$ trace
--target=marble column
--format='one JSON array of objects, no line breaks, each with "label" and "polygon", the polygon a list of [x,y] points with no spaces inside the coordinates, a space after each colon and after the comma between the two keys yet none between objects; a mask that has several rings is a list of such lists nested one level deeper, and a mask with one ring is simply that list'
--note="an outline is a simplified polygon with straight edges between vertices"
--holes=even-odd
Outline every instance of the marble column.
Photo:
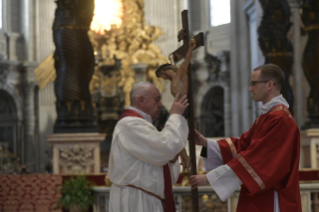
[{"label": "marble column", "polygon": [[[247,1],[243,8],[248,16],[249,29],[250,55],[250,62],[249,60],[250,66],[249,75],[250,75],[251,75],[253,69],[263,64],[264,64],[265,59],[259,46],[258,41],[258,36],[257,31],[259,24],[260,26],[261,19],[263,12],[260,4],[259,1],[255,0],[250,0],[248,1]],[[259,103],[254,102],[252,98],[250,98],[251,118],[251,124],[252,124],[259,114],[259,108],[261,105],[260,101]],[[250,81],[250,76],[249,77],[249,79],[248,84]],[[246,88],[248,90],[249,86]]]},{"label": "marble column", "polygon": [[26,165],[29,172],[35,172],[37,167],[36,168],[37,160],[37,145],[35,137],[35,120],[34,99],[35,83],[29,80],[27,75],[28,73],[28,69],[27,64],[20,64],[18,68],[20,73],[20,81],[19,88],[21,92],[22,105],[23,123],[22,122],[23,128],[23,142],[21,146],[22,154],[22,159],[21,163]]},{"label": "marble column", "polygon": [[53,42],[52,31],[52,27],[51,25],[54,18],[54,12],[56,8],[56,5],[54,1],[49,0],[46,1],[38,1],[38,16],[39,18],[37,28],[37,42],[36,44],[38,48],[39,55],[39,62],[41,62],[50,55],[54,51],[55,47]]},{"label": "marble column", "polygon": [[293,43],[294,50],[293,55],[294,59],[295,79],[295,111],[296,109],[295,119],[299,127],[304,124],[303,111],[303,105],[304,97],[302,87],[302,77],[303,73],[302,66],[301,61],[302,63],[301,50],[301,36],[300,31],[301,27],[300,10],[300,6],[297,1],[298,0],[289,0],[289,5],[290,5],[293,23],[294,30],[293,33],[294,36]]},{"label": "marble column", "polygon": [[7,46],[8,52],[8,59],[11,61],[18,61],[17,52],[18,48],[17,47],[17,41],[21,36],[21,34],[20,33],[16,33],[12,32],[13,33],[6,33],[6,35],[8,43],[7,42],[8,48]]},{"label": "marble column", "polygon": [[[47,152],[51,149],[46,141],[46,134],[53,134],[54,121],[56,117],[55,103],[56,99],[54,92],[54,86],[52,82],[48,83],[46,87],[39,91],[39,129],[40,133],[39,138],[39,160],[40,172],[44,172],[46,167],[49,162],[49,158]],[[41,62],[51,54],[54,52],[55,47],[53,42],[52,31],[52,27],[51,25],[54,18],[54,13],[56,6],[55,2],[50,0],[44,1],[38,1],[38,12],[39,16],[37,28],[37,37],[36,44],[38,48],[38,61]]]},{"label": "marble column", "polygon": [[202,3],[203,5],[204,1],[196,1],[190,0],[188,1],[189,21],[189,28],[190,34],[195,34],[193,33],[199,31],[202,29],[201,26],[202,20],[201,15],[203,11],[201,9],[201,5]]},{"label": "marble column", "polygon": [[[153,25],[158,27],[165,33],[160,36],[157,40],[152,43],[159,46],[163,54],[168,57],[169,54],[177,49],[182,43],[177,41],[177,37],[178,31],[182,28],[181,23],[181,14],[182,10],[186,9],[185,4],[179,0],[163,0],[159,1],[149,0],[144,0],[145,7],[144,11],[145,19],[146,24]],[[173,101],[173,98],[170,92],[170,83],[167,81],[165,85],[165,89],[162,94],[162,102],[164,106],[168,109],[170,108]]]},{"label": "marble column", "polygon": [[37,18],[35,3],[37,1],[27,0],[21,0],[21,30],[24,40],[22,44],[25,48],[20,50],[24,51],[24,55],[22,54],[23,57],[28,61],[36,61],[36,56],[37,52],[35,51],[36,47],[35,39],[36,23],[36,16]]},{"label": "marble column", "polygon": [[181,29],[181,13],[183,9],[180,6],[178,1],[166,0],[157,1],[151,0],[144,0],[145,7],[144,11],[145,19],[145,24],[153,25],[158,27],[165,33],[159,37],[154,43],[159,46],[163,54],[167,56],[181,45],[181,43],[178,43],[177,38],[178,31]]},{"label": "marble column", "polygon": [[239,136],[244,132],[248,130],[253,122],[252,109],[252,103],[248,89],[250,80],[251,68],[250,59],[246,59],[251,57],[250,48],[251,44],[249,38],[250,29],[249,28],[247,16],[243,11],[245,11],[245,0],[231,0],[231,14],[232,20],[230,24],[231,43],[230,56],[230,82],[231,116],[232,120],[231,121],[232,125],[231,136]]}]

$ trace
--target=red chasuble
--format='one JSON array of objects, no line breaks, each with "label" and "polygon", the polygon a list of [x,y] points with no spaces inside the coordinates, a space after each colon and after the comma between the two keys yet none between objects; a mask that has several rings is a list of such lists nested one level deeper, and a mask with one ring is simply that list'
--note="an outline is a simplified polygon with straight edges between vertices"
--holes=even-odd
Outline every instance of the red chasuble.
[{"label": "red chasuble", "polygon": [[301,212],[301,206],[299,182],[298,172],[300,144],[300,133],[298,127],[288,109],[282,105],[278,105],[267,113],[259,116],[249,131],[244,133],[240,138],[229,138],[218,141],[223,159],[224,163],[229,165],[243,183],[241,187],[240,195],[237,208],[237,212],[245,212],[250,211],[259,212],[272,212],[274,209],[274,191],[278,191],[278,199],[281,212]]},{"label": "red chasuble", "polygon": [[[173,194],[172,189],[172,183],[170,170],[168,164],[165,164],[163,167],[164,186],[165,205],[165,212],[175,212],[175,206]],[[120,120],[125,117],[129,116],[134,117],[138,117],[143,119],[143,118],[140,114],[133,110],[125,109],[119,119]]]}]

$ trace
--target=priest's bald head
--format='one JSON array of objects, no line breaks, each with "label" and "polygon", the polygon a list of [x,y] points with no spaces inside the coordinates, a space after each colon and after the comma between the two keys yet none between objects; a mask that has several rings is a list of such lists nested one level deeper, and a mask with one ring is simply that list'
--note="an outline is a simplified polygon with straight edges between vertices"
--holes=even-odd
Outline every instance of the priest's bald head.
[{"label": "priest's bald head", "polygon": [[148,82],[139,82],[134,85],[131,91],[130,96],[131,106],[132,106],[142,111],[151,116],[152,120],[155,120],[158,116],[160,112],[160,110],[163,106],[161,102],[161,95],[158,89],[152,84]]},{"label": "priest's bald head", "polygon": [[252,72],[249,90],[252,94],[255,102],[261,101],[264,104],[268,102],[273,98],[279,95],[280,95],[280,91],[282,86],[284,82],[284,74],[282,70],[277,65],[272,64],[268,64],[255,68],[253,74]]}]

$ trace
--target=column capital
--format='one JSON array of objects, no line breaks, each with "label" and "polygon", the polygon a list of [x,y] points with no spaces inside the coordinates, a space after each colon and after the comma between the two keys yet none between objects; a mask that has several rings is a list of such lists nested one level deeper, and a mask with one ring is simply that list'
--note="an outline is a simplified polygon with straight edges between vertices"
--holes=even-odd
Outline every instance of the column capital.
[{"label": "column capital", "polygon": [[245,11],[247,15],[250,15],[254,12],[255,8],[255,0],[249,0],[241,7],[243,8],[241,9]]}]

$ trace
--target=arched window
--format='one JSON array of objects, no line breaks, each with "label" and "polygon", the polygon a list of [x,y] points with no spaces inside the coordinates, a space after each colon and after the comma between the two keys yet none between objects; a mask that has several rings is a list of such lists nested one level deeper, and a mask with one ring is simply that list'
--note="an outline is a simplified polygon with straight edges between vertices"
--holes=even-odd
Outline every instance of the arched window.
[{"label": "arched window", "polygon": [[210,20],[211,26],[216,26],[225,24],[230,23],[231,18],[230,13],[230,0],[210,0]]}]

